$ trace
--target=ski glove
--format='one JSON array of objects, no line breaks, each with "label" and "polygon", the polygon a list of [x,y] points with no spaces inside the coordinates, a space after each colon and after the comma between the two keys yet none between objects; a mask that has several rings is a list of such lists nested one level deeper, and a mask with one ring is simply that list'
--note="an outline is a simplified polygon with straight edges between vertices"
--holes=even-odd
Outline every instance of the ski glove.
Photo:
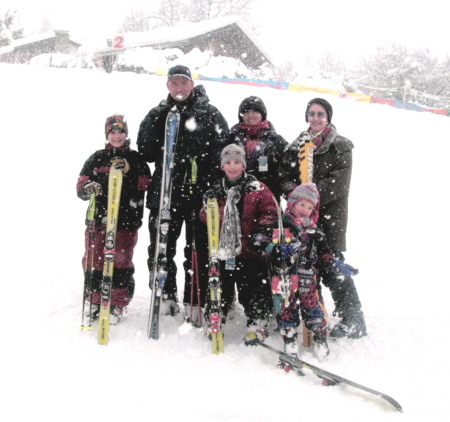
[{"label": "ski glove", "polygon": [[342,261],[335,259],[333,263],[331,264],[332,266],[332,270],[336,275],[341,276],[350,277],[358,274],[359,270],[355,268],[348,264],[347,264]]},{"label": "ski glove", "polygon": [[302,244],[299,242],[294,242],[292,243],[284,244],[280,245],[281,249],[282,257],[283,259],[287,259],[296,253],[299,248]]},{"label": "ski glove", "polygon": [[111,159],[111,163],[114,168],[122,170],[124,174],[128,172],[130,168],[130,166],[128,162],[125,158],[117,157],[115,157]]},{"label": "ski glove", "polygon": [[102,195],[102,189],[100,184],[96,182],[90,182],[85,185],[83,189],[86,197],[91,197],[89,196],[96,195],[94,196]]},{"label": "ski glove", "polygon": [[267,250],[272,243],[272,239],[261,233],[258,233],[253,235],[251,241],[249,245],[249,249],[254,252],[260,252],[264,253],[269,251]]}]

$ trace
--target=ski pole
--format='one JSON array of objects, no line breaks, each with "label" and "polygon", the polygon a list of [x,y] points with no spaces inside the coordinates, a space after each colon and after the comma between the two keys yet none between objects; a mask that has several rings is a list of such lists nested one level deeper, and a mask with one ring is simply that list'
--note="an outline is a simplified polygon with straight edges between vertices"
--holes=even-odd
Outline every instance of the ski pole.
[{"label": "ski pole", "polygon": [[[93,279],[92,275],[94,268],[94,246],[95,234],[94,230],[95,220],[95,213],[96,203],[95,196],[93,193],[90,198],[87,215],[88,225],[88,240],[89,238],[88,247],[85,268],[85,272],[88,276],[88,286],[84,284],[83,289],[82,316],[81,331],[92,330],[92,293]],[[85,308],[87,293],[89,294],[89,324],[86,328],[85,323]],[[86,290],[86,286],[88,289],[88,293]]]}]

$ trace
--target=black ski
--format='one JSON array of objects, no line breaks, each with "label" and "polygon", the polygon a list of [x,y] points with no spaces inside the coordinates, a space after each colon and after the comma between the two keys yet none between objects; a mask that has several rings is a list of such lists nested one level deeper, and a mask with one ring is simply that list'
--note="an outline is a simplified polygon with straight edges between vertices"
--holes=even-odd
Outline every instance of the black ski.
[{"label": "black ski", "polygon": [[157,224],[159,232],[155,249],[153,268],[150,283],[152,291],[148,329],[149,338],[158,339],[159,335],[159,327],[160,307],[164,286],[166,282],[168,273],[167,262],[167,241],[171,217],[170,211],[172,186],[172,173],[175,148],[177,137],[180,118],[179,113],[169,111],[168,116],[167,115],[162,175],[159,214]]},{"label": "black ski", "polygon": [[322,379],[322,383],[325,385],[335,385],[341,383],[346,384],[379,397],[394,406],[398,411],[402,412],[403,410],[400,404],[390,396],[357,383],[349,380],[338,375],[336,375],[325,370],[310,364],[302,360],[285,353],[264,343],[256,343],[259,345],[279,355],[280,363],[288,364],[292,367],[300,371],[304,368],[311,370],[317,376]]}]

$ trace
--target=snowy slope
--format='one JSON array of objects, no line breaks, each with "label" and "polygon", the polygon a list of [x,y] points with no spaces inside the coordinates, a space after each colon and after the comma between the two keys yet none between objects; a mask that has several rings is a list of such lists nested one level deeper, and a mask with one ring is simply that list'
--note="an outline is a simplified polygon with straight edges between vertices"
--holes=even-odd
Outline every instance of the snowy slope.
[{"label": "snowy slope", "polygon": [[[447,310],[450,278],[447,271],[449,230],[448,219],[448,138],[449,118],[331,97],[337,129],[355,142],[347,261],[361,270],[356,281],[367,320],[369,336],[360,340],[341,340],[331,343],[331,358],[319,365],[309,350],[302,353],[304,360],[393,396],[405,409],[400,415],[387,403],[346,386],[323,387],[313,374],[301,378],[276,369],[277,358],[262,348],[246,348],[241,340],[246,328],[241,312],[225,326],[226,354],[214,357],[202,333],[183,323],[182,316],[163,318],[160,341],[149,340],[146,335],[150,293],[147,284],[146,251],[148,236],[145,222],[135,254],[137,289],[125,321],[112,329],[110,345],[98,346],[94,333],[80,333],[84,216],[87,204],[76,198],[75,183],[83,162],[96,149],[103,148],[103,122],[113,112],[126,113],[134,147],[138,127],[146,112],[167,95],[164,77],[0,64],[2,85],[0,106],[3,180],[2,276],[4,313],[2,378],[5,389],[2,421],[22,421],[37,417],[48,422],[92,420],[104,417],[109,421],[150,421],[160,414],[166,421],[303,421],[313,418],[337,421],[383,420],[408,421],[425,419],[437,422],[450,420],[445,383],[450,377],[447,361]],[[315,96],[288,91],[204,82],[210,101],[221,110],[231,125],[237,122],[237,107],[244,97],[256,94],[265,100],[270,121],[289,142],[305,127],[304,111],[307,101]],[[269,339],[271,346],[282,347],[276,334]],[[333,308],[327,290],[325,298],[331,315]]]}]

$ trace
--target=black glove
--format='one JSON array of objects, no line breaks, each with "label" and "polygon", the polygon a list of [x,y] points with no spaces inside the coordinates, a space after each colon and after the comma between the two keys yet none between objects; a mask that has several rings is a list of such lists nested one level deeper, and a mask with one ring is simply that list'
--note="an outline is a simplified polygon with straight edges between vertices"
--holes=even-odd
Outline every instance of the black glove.
[{"label": "black glove", "polygon": [[96,182],[90,182],[86,184],[83,189],[84,190],[85,196],[89,197],[93,195],[98,196],[98,195],[102,195],[102,189],[100,184]]},{"label": "black glove", "polygon": [[124,172],[122,173],[126,173],[129,171],[130,167],[130,166],[126,159],[124,158],[119,157],[115,157],[111,159],[111,163],[113,167],[117,169],[120,169]]}]

